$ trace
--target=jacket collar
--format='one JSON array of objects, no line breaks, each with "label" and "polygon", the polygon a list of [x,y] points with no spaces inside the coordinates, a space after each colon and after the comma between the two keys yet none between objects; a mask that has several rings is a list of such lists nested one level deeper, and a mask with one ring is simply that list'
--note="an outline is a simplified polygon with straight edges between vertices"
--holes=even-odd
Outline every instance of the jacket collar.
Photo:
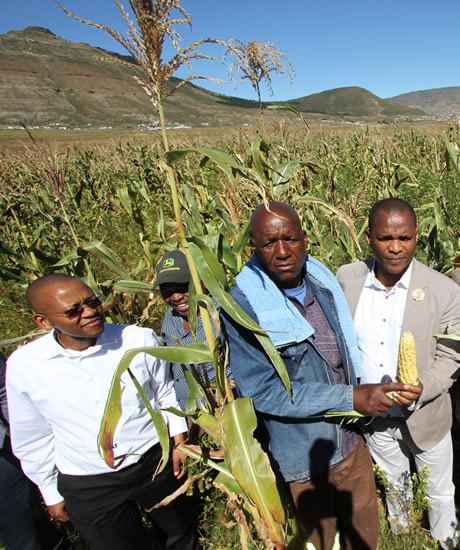
[{"label": "jacket collar", "polygon": [[[366,279],[373,266],[374,260],[369,259],[359,263],[358,268],[355,272],[353,277],[343,283],[343,287],[346,293],[352,315],[354,316],[359,299]],[[422,264],[414,258],[408,292],[406,305],[415,302],[420,301],[422,294],[426,293],[427,283],[426,279],[421,268]]]}]

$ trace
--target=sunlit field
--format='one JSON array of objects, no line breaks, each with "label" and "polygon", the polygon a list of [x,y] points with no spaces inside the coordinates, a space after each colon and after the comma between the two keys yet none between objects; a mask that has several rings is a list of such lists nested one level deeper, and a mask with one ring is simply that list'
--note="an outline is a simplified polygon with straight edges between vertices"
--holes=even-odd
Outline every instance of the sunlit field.
[{"label": "sunlit field", "polygon": [[[169,132],[171,155],[168,161],[176,172],[184,231],[190,241],[203,243],[215,253],[224,268],[229,286],[249,255],[246,226],[252,209],[266,199],[282,200],[298,210],[309,239],[309,253],[336,271],[340,265],[370,256],[364,236],[369,208],[380,198],[395,196],[408,200],[416,209],[420,231],[417,259],[448,275],[459,252],[460,227],[459,208],[460,181],[458,155],[459,133],[449,123],[406,125],[311,124],[309,130],[287,117],[269,118],[264,140],[257,126],[176,130]],[[16,339],[35,329],[23,297],[29,282],[49,272],[65,272],[87,279],[109,302],[114,296],[117,305],[108,312],[111,322],[134,323],[159,329],[165,309],[159,298],[149,287],[154,279],[155,264],[163,252],[178,245],[177,230],[166,175],[161,136],[154,132],[91,130],[86,131],[4,130],[0,132],[0,199],[2,208],[0,254],[0,336],[6,356],[18,345]],[[203,486],[200,531],[205,549],[241,548],[235,522],[224,497]],[[407,535],[396,537],[389,532],[382,514],[380,549],[437,548],[426,531],[422,497],[418,495],[412,528]],[[262,548],[255,537],[252,548]],[[76,548],[86,548],[77,538]],[[174,157],[174,150],[186,150]]]}]

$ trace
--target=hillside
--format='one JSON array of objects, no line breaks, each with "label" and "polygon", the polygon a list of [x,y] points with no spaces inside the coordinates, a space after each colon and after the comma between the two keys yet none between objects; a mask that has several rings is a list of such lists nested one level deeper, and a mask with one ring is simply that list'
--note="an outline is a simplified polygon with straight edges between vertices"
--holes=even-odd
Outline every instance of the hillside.
[{"label": "hillside", "polygon": [[421,91],[412,92],[388,98],[388,100],[405,106],[415,107],[421,109],[427,113],[440,116],[453,116],[460,112],[460,87],[448,87],[444,88],[438,88]]},{"label": "hillside", "polygon": [[404,107],[387,100],[381,99],[365,89],[358,87],[346,87],[326,91],[296,99],[288,102],[299,110],[303,112],[321,113],[343,117],[354,117],[374,119],[391,119],[398,116],[407,116],[416,118],[424,114],[422,110],[409,107]]},{"label": "hillside", "polygon": [[[45,28],[29,27],[23,31],[12,31],[0,36],[0,125],[15,125],[23,122],[29,125],[41,125],[48,124],[76,126],[99,125],[125,126],[151,123],[158,118],[147,96],[133,77],[136,67],[133,63],[133,70],[116,62],[117,55],[85,44],[68,42],[58,37]],[[255,101],[239,100],[211,92],[187,83],[172,98],[167,100],[165,106],[169,121],[179,124],[206,125],[238,124],[251,119],[258,107]],[[114,62],[100,61],[101,56],[114,58]]]},{"label": "hillside", "polygon": [[[70,127],[130,127],[156,125],[158,117],[148,98],[133,76],[138,68],[130,58],[81,43],[74,43],[61,39],[50,31],[40,27],[29,27],[22,31],[11,31],[0,36],[0,126],[15,126],[21,123],[31,126]],[[257,113],[257,102],[210,92],[188,82],[164,103],[169,124],[193,126],[228,126],[251,122]],[[294,106],[310,119],[328,118],[351,120],[391,120],[396,116],[420,117],[422,111],[381,99],[361,88],[351,87],[323,92],[285,102]],[[132,69],[116,61],[121,58],[132,63]],[[114,62],[101,61],[100,57],[112,57]]]}]

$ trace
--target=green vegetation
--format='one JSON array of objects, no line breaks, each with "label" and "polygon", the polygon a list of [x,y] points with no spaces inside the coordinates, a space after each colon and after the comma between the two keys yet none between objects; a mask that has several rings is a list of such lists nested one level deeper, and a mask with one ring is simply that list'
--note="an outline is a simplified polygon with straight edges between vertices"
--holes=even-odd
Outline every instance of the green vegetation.
[{"label": "green vegetation", "polygon": [[[115,0],[127,27],[125,36],[104,25],[82,20],[59,6],[75,19],[104,30],[124,46],[132,58],[117,56],[99,70],[93,58],[86,64],[85,55],[94,51],[85,45],[64,44],[53,64],[70,72],[70,81],[54,83],[50,97],[55,111],[60,104],[60,121],[71,121],[73,110],[83,120],[114,120],[100,105],[108,104],[132,124],[146,119],[131,108],[146,101],[133,87],[105,88],[107,79],[114,81],[126,68],[146,92],[160,120],[161,141],[125,140],[104,145],[56,149],[40,141],[26,128],[31,147],[4,153],[0,167],[3,176],[0,200],[4,213],[0,246],[0,313],[10,347],[17,343],[16,336],[32,329],[23,301],[24,289],[34,279],[47,272],[65,271],[83,278],[103,297],[108,320],[158,327],[163,311],[151,289],[156,257],[165,250],[180,246],[185,252],[191,272],[190,301],[199,307],[207,342],[180,347],[156,347],[128,351],[119,364],[110,389],[98,439],[99,450],[109,466],[113,466],[113,434],[121,414],[119,378],[138,351],[179,363],[214,362],[216,377],[216,395],[186,371],[190,395],[187,414],[206,433],[211,447],[180,446],[195,461],[188,480],[202,489],[201,527],[206,548],[289,548],[296,537],[296,526],[278,489],[267,457],[253,436],[257,421],[251,399],[235,399],[225,374],[225,351],[219,350],[210,320],[211,316],[219,333],[219,319],[213,303],[203,292],[200,279],[226,312],[256,334],[290,394],[290,382],[283,363],[268,336],[238,308],[226,292],[247,257],[248,215],[259,202],[279,198],[298,210],[309,236],[311,253],[334,269],[345,262],[362,258],[367,209],[378,198],[394,194],[410,200],[420,212],[422,260],[447,272],[458,247],[458,136],[408,134],[397,127],[391,136],[379,131],[314,136],[289,126],[273,112],[274,128],[267,128],[261,115],[263,140],[240,131],[234,139],[174,138],[167,132],[164,106],[175,121],[185,116],[179,100],[166,104],[166,99],[195,76],[180,82],[170,78],[184,62],[214,58],[199,52],[204,43],[219,43],[238,59],[232,64],[256,89],[262,114],[259,85],[263,79],[271,89],[270,71],[292,74],[276,47],[238,41],[200,40],[183,48],[175,25],[192,23],[189,15],[180,5],[180,0],[129,0],[133,22],[119,0]],[[330,112],[357,117],[361,103],[381,118],[405,110],[389,105],[364,90],[347,89],[337,94],[327,92],[323,97]],[[23,39],[43,60],[60,38],[35,27],[28,34],[9,33],[0,39],[18,49],[17,41]],[[193,87],[188,92],[187,118],[198,121],[218,96]],[[162,415],[147,404],[160,439],[164,460],[168,456],[169,440]],[[168,62],[162,59],[164,39],[171,39],[177,53]],[[15,53],[10,51],[4,62],[14,66]],[[415,514],[414,536],[418,538],[420,521]],[[37,45],[29,35],[41,35],[44,41]],[[121,112],[129,97],[129,110]],[[196,318],[190,318],[191,327],[196,327]],[[142,397],[142,388],[132,379]],[[221,532],[223,521],[229,528]],[[290,109],[301,118],[300,110]],[[213,479],[206,479],[214,468]]]},{"label": "green vegetation", "polygon": [[[251,170],[241,170],[232,181],[217,163],[198,154],[190,154],[175,165],[181,185],[182,216],[188,236],[201,234],[219,250],[219,233],[233,240],[247,221],[249,211],[264,199],[274,197],[290,203],[299,210],[309,238],[310,252],[335,270],[343,263],[367,256],[367,247],[363,236],[368,208],[377,198],[394,195],[407,199],[416,207],[421,229],[417,257],[431,266],[448,273],[453,259],[458,252],[459,226],[459,177],[440,132],[418,132],[394,128],[390,134],[377,127],[367,127],[359,131],[318,133],[309,137],[280,121],[272,130],[270,142],[255,148],[246,129],[235,132],[229,140],[214,136],[182,134],[170,137],[172,149],[207,147],[225,152]],[[102,241],[114,254],[119,265],[136,280],[151,283],[156,256],[165,248],[174,247],[177,228],[160,160],[162,147],[155,137],[125,137],[124,141],[101,144],[77,144],[57,149],[39,140],[34,143],[23,133],[21,149],[4,149],[0,158],[1,181],[0,200],[3,212],[0,272],[5,290],[2,295],[0,326],[3,337],[14,337],[31,326],[23,309],[18,310],[24,324],[16,326],[17,311],[11,308],[12,301],[22,306],[23,287],[34,278],[47,272],[65,269],[80,275],[86,275],[81,257],[75,257],[55,266],[76,247],[94,241]],[[148,294],[133,297],[120,293],[120,312],[128,322],[143,322],[158,327],[158,314]],[[97,280],[108,293],[115,281],[122,277],[90,254],[88,259]],[[303,163],[285,179],[275,177],[265,183],[257,178],[257,165],[265,176],[276,175],[273,168],[299,158]],[[235,273],[238,266],[230,263],[227,268],[229,274]],[[459,136],[453,134],[452,143],[459,141]],[[148,314],[143,313],[148,304]]]},{"label": "green vegetation", "polygon": [[[416,207],[421,228],[418,256],[421,260],[448,273],[454,256],[458,254],[459,224],[458,200],[459,190],[457,135],[450,136],[450,141],[439,133],[420,133],[394,128],[387,134],[380,128],[365,128],[360,132],[307,135],[281,122],[269,130],[266,143],[240,131],[233,139],[173,136],[167,160],[176,169],[181,218],[188,241],[199,249],[209,248],[219,259],[225,272],[223,276],[231,281],[250,252],[243,248],[247,238],[246,224],[251,210],[263,200],[274,198],[290,203],[299,211],[310,241],[310,252],[335,270],[340,264],[367,256],[363,236],[368,208],[377,198],[393,195],[408,199]],[[145,143],[138,140],[57,150],[31,136],[30,146],[21,150],[5,150],[0,158],[1,179],[0,200],[4,213],[0,249],[0,314],[1,333],[4,338],[14,338],[33,329],[23,299],[25,286],[33,279],[47,272],[63,270],[87,278],[90,284],[97,285],[109,304],[115,296],[117,305],[107,313],[114,322],[134,322],[158,328],[164,310],[150,290],[156,258],[164,250],[176,246],[179,229],[167,183],[162,147],[159,142]],[[220,521],[217,502],[224,497],[215,497],[204,506],[201,519],[208,549],[239,547],[235,520],[226,516],[227,529],[212,528],[212,537],[207,529]],[[395,538],[382,527],[382,535],[396,547]],[[426,539],[424,532],[415,528],[415,535]]]},{"label": "green vegetation", "polygon": [[[209,487],[200,494],[200,504],[201,513],[198,524],[199,541],[204,550],[241,550],[241,545],[238,533],[238,525],[226,498],[215,489]],[[394,535],[385,517],[384,502],[384,486],[379,483],[379,507],[380,517],[379,550],[435,550],[439,548],[430,536],[426,521],[423,516],[426,509],[422,494],[420,494],[413,510],[413,518],[408,533],[401,535]],[[90,550],[89,545],[83,540],[78,535],[71,527],[62,524],[57,527],[67,535],[74,545],[75,550]],[[156,550],[154,531],[148,519],[144,519],[145,526],[151,533],[152,539],[152,550]],[[254,544],[249,543],[248,550],[261,550],[262,548],[255,539]]]}]

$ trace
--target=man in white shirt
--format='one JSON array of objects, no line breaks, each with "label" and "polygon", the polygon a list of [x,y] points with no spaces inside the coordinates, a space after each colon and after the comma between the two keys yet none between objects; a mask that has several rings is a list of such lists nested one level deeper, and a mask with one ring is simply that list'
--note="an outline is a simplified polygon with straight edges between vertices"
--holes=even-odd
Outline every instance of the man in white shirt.
[{"label": "man in white shirt", "polygon": [[424,466],[429,468],[427,493],[431,534],[443,548],[454,548],[458,541],[452,474],[453,451],[450,433],[452,414],[449,390],[458,374],[460,354],[458,342],[436,338],[435,334],[460,331],[460,288],[448,278],[418,262],[414,257],[418,235],[415,212],[408,203],[399,199],[391,198],[377,202],[370,211],[367,240],[373,251],[374,259],[341,267],[337,274],[352,311],[361,358],[362,372],[361,383],[373,383],[393,380],[397,377],[399,342],[402,332],[411,331],[416,340],[416,358],[422,392],[418,400],[409,407],[394,406],[382,417],[374,419],[370,426],[369,446],[374,459],[399,494],[387,499],[388,510],[394,532],[398,532],[409,524],[410,500],[410,455],[414,458],[417,470]]},{"label": "man in white shirt", "polygon": [[[15,351],[8,360],[7,389],[13,451],[20,458],[24,472],[39,486],[51,517],[61,521],[70,520],[95,550],[114,550],[151,549],[151,543],[143,527],[136,503],[148,510],[179,487],[185,455],[175,448],[165,469],[152,479],[161,456],[159,438],[149,413],[127,372],[122,375],[122,412],[114,436],[115,468],[110,468],[99,454],[97,438],[113,374],[123,355],[128,349],[160,345],[153,330],[132,326],[104,324],[102,305],[91,289],[79,279],[63,274],[51,274],[43,277],[32,283],[27,292],[27,300],[33,310],[36,325],[52,332]],[[129,367],[147,395],[154,409],[179,408],[170,376],[165,363],[146,354],[138,354]],[[164,539],[168,550],[187,550],[195,548],[195,539],[190,512],[185,509],[186,504],[181,497],[168,506],[152,510],[150,516]],[[175,444],[185,441],[186,424],[184,420],[167,412],[162,413]]]}]

